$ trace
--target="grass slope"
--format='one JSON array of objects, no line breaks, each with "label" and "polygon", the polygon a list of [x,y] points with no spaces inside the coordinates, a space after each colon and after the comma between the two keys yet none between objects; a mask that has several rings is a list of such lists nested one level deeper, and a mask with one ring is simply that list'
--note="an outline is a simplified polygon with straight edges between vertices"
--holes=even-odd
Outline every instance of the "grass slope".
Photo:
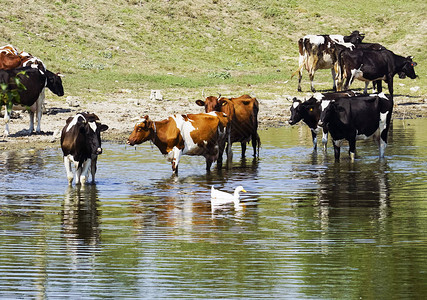
[{"label": "grass slope", "polygon": [[[162,89],[167,99],[200,98],[202,89],[208,94],[238,95],[244,93],[252,93],[259,97],[268,98],[288,94],[296,95],[297,79],[288,80],[298,64],[297,39],[307,34],[347,34],[356,29],[366,34],[365,41],[381,43],[396,53],[404,56],[412,55],[418,64],[416,71],[420,78],[412,81],[396,79],[396,93],[425,98],[426,90],[426,21],[427,2],[422,0],[404,1],[389,1],[387,5],[378,0],[362,1],[339,1],[325,0],[303,1],[291,0],[287,1],[271,0],[260,1],[246,0],[93,0],[22,0],[14,1],[6,0],[0,13],[0,44],[11,44],[42,59],[51,71],[63,73],[66,95],[78,96],[89,101],[107,99],[114,94],[130,90],[133,97],[148,97],[150,89]],[[330,72],[321,69],[316,75],[316,86],[320,89],[331,88]],[[308,76],[304,74],[303,90],[309,91]],[[422,87],[416,92],[409,91],[414,86]],[[354,87],[363,87],[361,82]],[[48,97],[54,97],[50,92]]]}]

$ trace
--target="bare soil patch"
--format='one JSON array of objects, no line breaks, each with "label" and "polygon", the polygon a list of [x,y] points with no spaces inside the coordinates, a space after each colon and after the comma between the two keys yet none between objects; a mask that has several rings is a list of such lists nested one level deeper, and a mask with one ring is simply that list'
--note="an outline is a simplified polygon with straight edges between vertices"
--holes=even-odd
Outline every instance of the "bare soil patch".
[{"label": "bare soil patch", "polygon": [[[112,97],[107,101],[86,103],[75,96],[61,98],[47,99],[45,103],[45,111],[42,118],[41,133],[29,135],[27,130],[29,126],[29,113],[22,111],[16,111],[9,125],[11,134],[7,137],[0,137],[0,149],[7,150],[31,148],[40,149],[60,147],[59,141],[61,132],[67,118],[83,111],[94,112],[99,116],[101,122],[108,125],[109,129],[102,134],[102,140],[119,143],[125,143],[135,124],[140,117],[147,115],[154,120],[164,119],[173,114],[200,113],[203,109],[195,104],[195,99],[167,100],[133,99],[121,95],[117,97]],[[290,114],[291,96],[278,96],[274,99],[260,99],[259,124],[261,128],[283,126],[289,126],[288,121]],[[427,99],[420,97],[413,97],[396,95],[393,118],[422,118],[427,117]],[[296,94],[299,99],[303,98],[304,94]],[[0,124],[4,126],[4,122],[2,118]]]}]

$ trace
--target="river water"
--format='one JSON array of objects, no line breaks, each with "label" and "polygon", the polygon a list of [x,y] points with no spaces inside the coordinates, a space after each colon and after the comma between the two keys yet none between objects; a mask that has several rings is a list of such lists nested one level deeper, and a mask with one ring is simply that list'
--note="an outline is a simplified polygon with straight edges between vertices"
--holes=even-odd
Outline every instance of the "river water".
[{"label": "river water", "polygon": [[[231,168],[206,174],[204,158],[182,157],[179,177],[171,176],[171,167],[156,148],[147,143],[136,147],[106,143],[98,162],[97,184],[80,187],[68,187],[60,149],[13,151],[0,152],[0,298],[66,298],[70,299],[117,298],[161,299],[168,298],[216,298],[369,299],[422,299],[427,293],[427,150],[426,119],[411,120],[394,120],[385,159],[378,160],[378,147],[371,141],[358,142],[355,162],[351,164],[344,146],[340,162],[334,162],[332,144],[327,153],[313,153],[310,134],[305,126],[273,128],[260,131],[262,146],[259,160],[253,160],[250,146],[247,160],[240,159],[240,146],[233,147],[234,159]],[[212,211],[209,201],[211,185],[230,193],[237,185],[243,185],[248,192],[241,197],[244,204],[239,209],[229,206]]]}]

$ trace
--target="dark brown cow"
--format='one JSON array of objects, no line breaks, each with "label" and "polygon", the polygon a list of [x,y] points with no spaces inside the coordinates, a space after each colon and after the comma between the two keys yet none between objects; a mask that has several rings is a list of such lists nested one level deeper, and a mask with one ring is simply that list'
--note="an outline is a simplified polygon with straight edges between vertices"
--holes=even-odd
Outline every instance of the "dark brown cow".
[{"label": "dark brown cow", "polygon": [[172,164],[172,169],[174,174],[178,174],[178,167],[180,159],[182,155],[193,155],[204,156],[206,159],[206,169],[209,173],[212,163],[222,156],[224,150],[225,144],[226,131],[228,120],[223,113],[215,112],[198,114],[176,115],[171,116],[167,119],[160,121],[152,121],[147,114],[146,116],[136,124],[133,131],[126,142],[130,145],[140,144],[150,139],[159,149],[162,154],[167,155],[168,159]]},{"label": "dark brown cow", "polygon": [[74,176],[70,166],[73,161],[75,168],[76,184],[85,184],[89,176],[88,174],[89,168],[91,169],[92,183],[95,183],[95,178],[97,159],[98,155],[102,153],[100,133],[108,129],[108,126],[100,123],[98,116],[92,113],[80,113],[75,116],[67,119],[61,135],[61,147],[64,157],[64,164],[66,169],[68,182],[71,186]]},{"label": "dark brown cow", "polygon": [[205,107],[205,112],[217,111],[225,113],[229,119],[230,135],[227,145],[227,156],[231,158],[232,155],[231,148],[232,143],[237,142],[241,142],[242,157],[245,157],[246,145],[251,139],[253,150],[253,156],[259,155],[260,138],[257,132],[258,124],[258,118],[259,104],[256,98],[247,95],[243,95],[236,98],[229,98],[210,96],[205,99],[205,101],[200,100],[196,100],[196,104]]}]

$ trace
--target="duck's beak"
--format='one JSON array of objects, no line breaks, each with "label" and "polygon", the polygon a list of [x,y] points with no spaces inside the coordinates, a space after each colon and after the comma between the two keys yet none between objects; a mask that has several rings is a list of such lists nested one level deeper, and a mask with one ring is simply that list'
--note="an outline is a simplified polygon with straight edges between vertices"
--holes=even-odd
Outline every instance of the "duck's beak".
[{"label": "duck's beak", "polygon": [[248,192],[246,190],[242,189],[242,192]]}]

